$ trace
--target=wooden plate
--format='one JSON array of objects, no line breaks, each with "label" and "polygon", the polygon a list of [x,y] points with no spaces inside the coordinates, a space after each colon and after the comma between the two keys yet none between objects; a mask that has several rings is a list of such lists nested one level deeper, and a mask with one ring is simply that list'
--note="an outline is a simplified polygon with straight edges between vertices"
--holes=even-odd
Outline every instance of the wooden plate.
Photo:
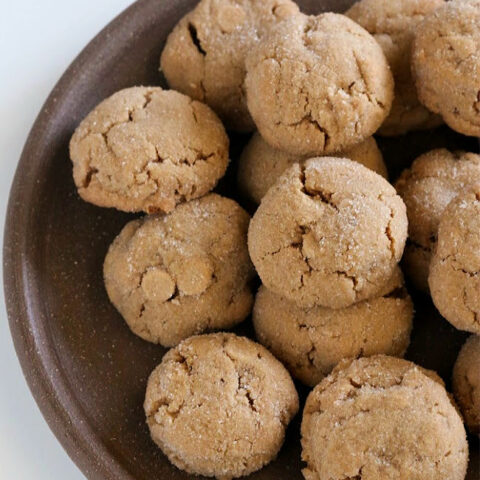
[{"label": "wooden plate", "polygon": [[[142,405],[147,376],[160,361],[165,350],[140,340],[132,334],[107,298],[102,282],[102,264],[108,245],[132,216],[112,210],[97,208],[80,200],[74,188],[68,150],[70,136],[79,122],[97,103],[117,90],[134,85],[163,84],[158,71],[159,56],[166,38],[175,24],[196,2],[188,0],[140,0],[118,17],[93,40],[65,73],[45,104],[26,143],[15,177],[7,216],[4,253],[6,298],[11,329],[18,355],[31,390],[52,430],[70,455],[89,479],[167,479],[176,480],[191,478],[172,466],[151,441],[144,420]],[[453,361],[466,336],[454,329],[437,314],[428,299],[418,295],[416,299],[417,314],[409,358],[438,371],[449,384]],[[443,127],[438,131],[386,141],[381,144],[394,176],[419,153],[440,145],[478,149],[478,144]],[[250,478],[261,480],[301,479],[298,416],[287,433],[287,440],[276,461]],[[326,10],[342,11],[354,2],[335,0],[306,0],[299,2],[304,12],[315,13]],[[472,458],[469,479],[479,479],[478,440],[470,439]],[[219,189],[223,194],[236,198],[233,165]],[[232,159],[236,156],[246,138],[235,136],[232,143]],[[239,331],[251,334],[249,320]],[[307,392],[305,388],[299,387],[303,398]]]}]

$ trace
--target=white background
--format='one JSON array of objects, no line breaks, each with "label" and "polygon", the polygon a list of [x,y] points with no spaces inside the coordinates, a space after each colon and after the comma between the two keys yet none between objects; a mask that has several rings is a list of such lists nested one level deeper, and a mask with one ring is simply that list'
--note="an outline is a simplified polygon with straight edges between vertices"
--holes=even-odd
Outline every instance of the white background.
[{"label": "white background", "polygon": [[[0,0],[0,227],[3,232],[8,193],[18,159],[32,123],[48,94],[65,69],[91,38],[133,0]],[[80,480],[84,478],[49,430],[28,390],[15,354],[8,327],[3,296],[3,280],[0,282],[0,480]]]}]

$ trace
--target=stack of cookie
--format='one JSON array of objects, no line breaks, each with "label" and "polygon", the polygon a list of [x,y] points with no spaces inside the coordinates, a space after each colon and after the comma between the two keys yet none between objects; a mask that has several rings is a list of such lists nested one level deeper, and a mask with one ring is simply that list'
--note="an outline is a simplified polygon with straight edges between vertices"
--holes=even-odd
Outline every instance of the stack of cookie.
[{"label": "stack of cookie", "polygon": [[[422,156],[391,186],[384,159],[373,135],[392,136],[435,127],[444,122],[463,135],[480,135],[480,0],[361,0],[343,15],[335,13],[306,16],[292,0],[203,0],[176,25],[163,50],[160,66],[172,90],[155,87],[133,87],[116,93],[96,107],[77,128],[70,145],[74,179],[82,199],[100,206],[147,214],[128,223],[110,246],[103,268],[107,294],[134,333],[150,342],[171,348],[149,379],[144,406],[152,438],[175,466],[190,473],[229,479],[255,472],[276,457],[289,423],[299,409],[299,398],[290,374],[313,389],[306,402],[301,430],[306,480],[359,478],[464,479],[469,450],[462,420],[440,377],[401,358],[409,345],[414,310],[399,264],[403,257],[408,278],[415,287],[431,294],[440,312],[457,328],[480,334],[480,154],[434,150]],[[454,371],[454,389],[471,431],[479,431],[480,390],[478,337],[472,337],[462,350]],[[230,141],[224,128],[252,134],[237,164],[239,191],[256,209],[253,218],[235,201],[211,192],[228,170]],[[231,329],[252,313],[256,337],[262,345],[233,334],[209,332]],[[255,299],[251,284],[256,271],[262,282]]]},{"label": "stack of cookie", "polygon": [[249,233],[249,249],[251,258],[264,285],[258,295],[253,317],[258,336],[274,353],[291,367],[292,372],[302,371],[301,379],[313,386],[343,358],[376,353],[403,355],[408,345],[413,312],[412,303],[403,286],[403,278],[398,266],[407,236],[407,220],[405,206],[393,187],[383,178],[359,164],[347,159],[326,157],[310,159],[290,167],[264,197],[250,224]]}]

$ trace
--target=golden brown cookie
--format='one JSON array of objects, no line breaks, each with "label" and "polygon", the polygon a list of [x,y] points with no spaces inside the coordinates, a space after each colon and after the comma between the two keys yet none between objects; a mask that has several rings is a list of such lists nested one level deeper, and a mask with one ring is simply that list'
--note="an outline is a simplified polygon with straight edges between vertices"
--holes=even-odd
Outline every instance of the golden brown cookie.
[{"label": "golden brown cookie", "polygon": [[395,81],[395,96],[390,114],[383,124],[378,133],[385,136],[400,135],[412,130],[418,130],[432,128],[442,123],[441,117],[433,114],[419,102],[411,71],[411,49],[416,29],[425,16],[444,4],[444,0],[361,0],[353,5],[345,14],[372,34],[381,46],[390,65]]},{"label": "golden brown cookie", "polygon": [[446,3],[431,14],[418,26],[413,46],[412,68],[420,101],[433,112],[440,114],[451,128],[466,135],[480,137],[480,0],[453,0]]},{"label": "golden brown cookie", "polygon": [[226,479],[246,475],[259,469],[275,458],[283,442],[286,427],[298,410],[298,396],[290,376],[284,367],[263,347],[248,339],[229,334],[220,333],[189,338],[167,353],[149,378],[144,406],[152,438],[175,466],[189,473]]},{"label": "golden brown cookie", "polygon": [[381,48],[372,36],[356,23],[341,14],[326,13],[316,17],[301,14],[286,20],[273,29],[258,45],[247,58],[247,71],[246,83],[248,107],[260,133],[269,144],[278,149],[297,155],[313,156],[343,151],[359,143],[373,134],[383,122],[389,113],[393,97],[393,77]]},{"label": "golden brown cookie", "polygon": [[480,336],[476,335],[470,336],[461,349],[454,367],[452,380],[454,395],[459,405],[468,428],[472,434],[480,434]]},{"label": "golden brown cookie", "polygon": [[309,308],[315,305],[333,308],[343,308],[376,295],[391,277],[403,253],[407,232],[407,219],[405,205],[392,186],[378,174],[351,160],[328,157],[309,159],[302,164],[295,164],[286,171],[264,197],[250,224],[248,238],[250,256],[264,284],[267,288],[305,308]]},{"label": "golden brown cookie", "polygon": [[228,163],[229,141],[221,121],[209,107],[177,92],[163,90],[158,87],[135,87],[119,91],[101,103],[84,119],[76,130],[70,142],[70,154],[73,164],[73,176],[80,195],[84,200],[103,207],[114,207],[123,211],[169,212],[179,203],[203,196],[211,190],[225,173]]},{"label": "golden brown cookie", "polygon": [[480,334],[480,184],[466,192],[458,195],[448,206],[444,212],[438,228],[438,240],[430,265],[429,284],[433,302],[441,314],[458,329]]},{"label": "golden brown cookie", "polygon": [[[278,179],[285,170],[293,164],[302,161],[304,157],[286,153],[269,146],[257,131],[242,152],[238,166],[238,185],[243,194],[256,203],[259,203],[268,190]],[[362,164],[386,178],[388,175],[381,151],[380,151],[374,138],[370,137],[363,142],[336,156],[348,158]]]},{"label": "golden brown cookie", "polygon": [[350,307],[335,310],[319,307],[308,309],[302,309],[295,304],[271,292],[262,286],[257,294],[253,312],[253,322],[258,340],[283,362],[293,375],[307,385],[313,386],[319,383],[342,359],[383,354],[403,357],[409,344],[413,313],[413,304],[403,285],[403,276],[398,266],[395,273],[378,297],[358,303]]},{"label": "golden brown cookie", "polygon": [[463,423],[442,382],[434,372],[425,370],[408,361],[382,355],[355,360],[343,361],[309,394],[303,414],[302,429],[302,457],[308,466],[302,471],[306,480],[344,480],[348,479],[377,480],[463,480],[466,474],[468,459],[468,446]]},{"label": "golden brown cookie", "polygon": [[409,222],[409,237],[403,259],[406,274],[416,288],[427,293],[428,289],[428,277],[431,255],[436,243],[438,226],[442,215],[446,207],[454,197],[472,183],[480,182],[480,155],[460,151],[452,152],[445,149],[437,149],[420,156],[415,160],[410,168],[404,171],[395,185],[398,192],[406,203]]},{"label": "golden brown cookie", "polygon": [[210,330],[231,328],[246,318],[252,309],[253,297],[249,283],[255,273],[247,252],[247,230],[250,216],[232,200],[212,194],[179,206],[170,214],[165,216],[149,216],[128,223],[112,244],[106,257],[104,267],[105,284],[109,298],[124,318],[133,332],[148,341],[172,347],[189,336]]},{"label": "golden brown cookie", "polygon": [[297,5],[290,0],[201,0],[196,7],[179,22],[168,38],[166,45],[161,57],[161,69],[171,87],[211,106],[226,124],[228,128],[241,131],[250,131],[254,129],[254,124],[247,109],[243,84],[245,76],[245,57],[250,50],[271,27],[286,18],[299,12]]}]

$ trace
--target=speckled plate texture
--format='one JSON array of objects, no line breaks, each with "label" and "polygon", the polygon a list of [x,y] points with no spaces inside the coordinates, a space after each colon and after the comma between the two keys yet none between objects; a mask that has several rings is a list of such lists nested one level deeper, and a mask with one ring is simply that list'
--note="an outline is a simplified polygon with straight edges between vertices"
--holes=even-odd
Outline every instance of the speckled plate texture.
[{"label": "speckled plate texture", "polygon": [[[67,144],[77,124],[97,103],[117,90],[135,85],[164,84],[158,72],[159,57],[168,34],[176,23],[197,2],[186,0],[140,0],[105,28],[86,48],[62,77],[45,104],[25,145],[12,188],[5,231],[4,268],[6,296],[11,330],[18,355],[31,390],[52,430],[71,457],[89,479],[115,480],[148,479],[177,480],[191,478],[171,465],[150,439],[142,408],[147,376],[160,361],[165,350],[135,337],[109,302],[102,282],[102,264],[109,244],[132,216],[109,209],[97,208],[80,200],[74,188]],[[438,371],[449,385],[452,366],[466,335],[457,331],[439,316],[428,299],[419,295],[415,298],[417,311],[411,347],[407,358]],[[478,143],[442,128],[435,131],[380,142],[394,178],[420,153],[437,146],[478,150]],[[286,441],[277,460],[250,478],[259,480],[301,480],[299,414],[288,430]],[[232,166],[218,189],[222,194],[239,199],[234,188],[235,159],[247,138],[236,136],[232,138]],[[303,12],[315,13],[328,10],[344,11],[352,2],[337,0],[306,0],[300,2]],[[479,479],[478,439],[470,438],[471,459],[468,480]],[[252,336],[248,320],[237,332]],[[299,385],[302,400],[309,392]]]}]

